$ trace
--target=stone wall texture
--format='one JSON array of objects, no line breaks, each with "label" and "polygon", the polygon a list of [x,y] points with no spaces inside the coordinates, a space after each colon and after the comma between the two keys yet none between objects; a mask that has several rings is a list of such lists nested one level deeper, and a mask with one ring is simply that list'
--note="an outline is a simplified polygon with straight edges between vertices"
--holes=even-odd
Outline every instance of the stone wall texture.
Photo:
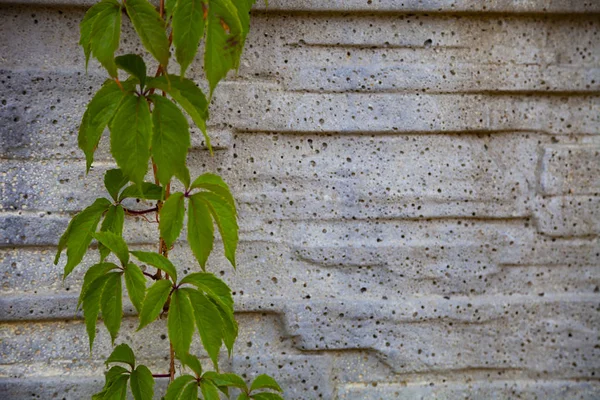
[{"label": "stone wall texture", "polygon": [[[218,88],[212,105],[211,134],[218,150],[210,157],[197,130],[193,131],[192,173],[219,172],[231,185],[240,210],[241,238],[237,273],[230,268],[220,252],[212,256],[209,269],[233,285],[241,334],[233,357],[222,364],[250,377],[267,371],[279,379],[289,399],[599,399],[600,393],[600,1],[586,0],[271,0],[268,7],[257,3],[241,69]],[[75,141],[84,107],[105,76],[94,61],[86,77],[83,53],[78,46],[78,24],[92,0],[2,0],[0,6],[0,282],[0,391],[2,399],[83,399],[103,385],[104,359],[112,348],[102,325],[90,356],[83,322],[75,307],[84,267],[63,282],[61,265],[52,264],[57,240],[72,215],[103,193],[101,176],[112,164],[105,139],[92,172],[86,177],[83,156]],[[163,320],[135,335],[135,317],[129,306],[120,337],[130,342],[144,363],[159,371],[165,368],[168,349]],[[130,218],[125,235],[138,248],[155,249],[157,226]],[[184,243],[173,251],[174,260],[191,270],[198,267]],[[142,52],[141,46],[130,38],[122,42],[123,52]],[[190,71],[202,82],[199,62]]]}]

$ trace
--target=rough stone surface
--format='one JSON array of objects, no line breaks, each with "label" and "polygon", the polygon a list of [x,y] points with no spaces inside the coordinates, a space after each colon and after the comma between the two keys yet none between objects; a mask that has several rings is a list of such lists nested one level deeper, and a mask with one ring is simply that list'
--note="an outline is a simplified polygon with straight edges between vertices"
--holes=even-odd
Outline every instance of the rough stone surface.
[{"label": "rough stone surface", "polygon": [[[265,371],[280,379],[287,399],[600,399],[600,2],[559,0],[529,1],[270,0],[269,8],[257,3],[240,72],[219,86],[213,101],[210,131],[216,151],[210,158],[200,133],[194,129],[190,159],[192,174],[215,170],[231,184],[240,210],[241,239],[237,272],[232,271],[219,249],[210,259],[209,268],[232,285],[241,335],[232,359],[222,355],[222,364],[250,378]],[[101,143],[93,170],[87,177],[75,134],[86,103],[105,77],[95,61],[86,76],[82,51],[77,47],[78,24],[91,0],[2,0],[0,7],[0,297],[0,391],[5,399],[79,399],[88,397],[101,386],[104,359],[111,349],[108,333],[100,327],[93,355],[89,355],[85,328],[75,305],[85,269],[79,267],[66,281],[52,262],[59,234],[73,215],[102,193],[101,174],[112,165],[106,139]],[[168,353],[162,320],[136,335],[133,307],[126,302],[123,329],[118,340],[128,340],[143,362],[162,373]],[[156,226],[130,217],[124,234],[134,248],[150,250],[156,247]],[[190,271],[199,269],[184,242],[172,251],[174,262]],[[124,52],[141,52],[141,44],[131,39],[121,44]],[[201,85],[200,64],[189,69]],[[91,253],[83,262],[88,266],[98,257]]]}]

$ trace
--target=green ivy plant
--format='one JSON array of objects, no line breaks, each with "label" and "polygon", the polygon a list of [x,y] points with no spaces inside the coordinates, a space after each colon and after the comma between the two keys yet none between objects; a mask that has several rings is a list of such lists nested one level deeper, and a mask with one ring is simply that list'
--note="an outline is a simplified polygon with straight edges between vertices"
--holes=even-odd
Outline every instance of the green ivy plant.
[{"label": "green ivy plant", "polygon": [[[235,387],[240,393],[237,400],[278,400],[281,389],[274,379],[266,375],[257,376],[250,386],[238,375],[219,372],[218,361],[222,344],[231,354],[238,332],[231,291],[227,284],[206,270],[208,257],[213,248],[215,224],[220,234],[225,255],[234,268],[238,234],[236,204],[228,186],[217,174],[205,173],[192,180],[186,161],[191,141],[187,115],[203,133],[206,146],[213,154],[206,128],[209,101],[218,83],[232,69],[237,69],[249,26],[250,9],[255,0],[161,0],[158,11],[148,0],[102,0],[89,9],[80,25],[80,44],[83,48],[87,67],[90,57],[97,59],[110,76],[93,97],[83,116],[77,141],[85,156],[88,173],[105,128],[109,128],[111,153],[118,168],[108,170],[103,177],[108,196],[99,198],[73,218],[59,241],[55,264],[66,249],[65,278],[81,263],[93,240],[97,242],[100,262],[89,267],[85,274],[78,305],[82,307],[91,351],[95,339],[97,321],[100,315],[114,345],[123,319],[122,291],[124,282],[128,297],[139,315],[139,330],[166,314],[171,360],[163,371],[150,371],[148,367],[136,363],[134,352],[126,343],[118,344],[105,363],[111,366],[106,375],[104,388],[92,399],[126,399],[129,390],[135,400],[153,399],[155,378],[169,379],[165,400],[218,399]],[[122,234],[127,215],[145,216],[153,213],[158,224],[158,253],[130,250]],[[159,65],[154,76],[149,75],[144,58],[137,54],[115,55],[119,47],[123,15],[129,18],[145,49]],[[187,241],[202,271],[181,276],[180,269],[169,260],[169,253],[182,231],[187,211]],[[193,81],[184,76],[196,56],[201,40],[204,40],[204,70],[209,88],[209,99]],[[211,371],[189,349],[196,331],[212,363]],[[126,208],[126,199],[139,199],[156,203],[149,209]],[[172,46],[180,74],[169,73]],[[190,373],[175,377],[176,362]],[[154,181],[145,181],[150,164]]]}]

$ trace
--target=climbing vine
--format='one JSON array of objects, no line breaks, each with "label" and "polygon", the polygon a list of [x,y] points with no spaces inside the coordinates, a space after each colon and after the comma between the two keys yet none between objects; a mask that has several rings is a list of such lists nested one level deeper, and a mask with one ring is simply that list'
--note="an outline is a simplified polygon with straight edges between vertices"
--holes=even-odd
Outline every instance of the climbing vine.
[{"label": "climbing vine", "polygon": [[[161,0],[158,9],[146,0],[102,0],[89,9],[80,25],[80,44],[83,48],[87,67],[90,58],[96,59],[110,75],[87,106],[79,128],[78,143],[85,155],[88,173],[94,161],[94,154],[106,128],[110,131],[110,151],[118,168],[108,170],[103,177],[107,195],[96,200],[73,218],[59,241],[55,264],[66,249],[65,278],[80,264],[93,241],[97,242],[99,262],[89,267],[85,274],[78,304],[82,308],[91,352],[99,315],[109,333],[114,349],[106,361],[108,367],[104,387],[92,399],[126,399],[129,391],[136,400],[153,399],[155,379],[169,379],[165,400],[218,399],[234,388],[239,391],[238,400],[278,400],[281,387],[268,375],[258,375],[249,386],[238,374],[219,372],[219,354],[223,345],[231,355],[238,331],[230,287],[206,269],[215,239],[215,224],[220,235],[226,257],[234,268],[238,234],[236,205],[228,185],[217,175],[208,172],[192,179],[186,161],[191,141],[187,115],[202,132],[210,154],[212,149],[206,126],[209,102],[218,84],[230,70],[238,68],[250,21],[250,9],[255,0]],[[115,346],[123,317],[123,282],[130,301],[139,316],[138,332],[166,314],[170,359],[163,371],[153,371],[137,362],[132,348],[124,342]],[[123,236],[123,228],[128,215],[152,217],[158,222],[158,252],[130,250]],[[122,20],[128,17],[145,49],[158,65],[154,75],[149,75],[145,59],[137,54],[115,55],[119,48]],[[183,229],[187,212],[187,242],[202,271],[181,276],[182,266],[176,266],[168,257]],[[186,71],[195,58],[201,41],[204,41],[204,70],[209,89],[208,98],[194,82],[186,77]],[[210,366],[203,365],[198,357],[189,351],[196,331],[210,360]],[[126,207],[130,198],[156,203],[152,208],[140,209]],[[179,67],[179,74],[170,73],[171,47]],[[176,364],[189,373],[176,375]]]}]

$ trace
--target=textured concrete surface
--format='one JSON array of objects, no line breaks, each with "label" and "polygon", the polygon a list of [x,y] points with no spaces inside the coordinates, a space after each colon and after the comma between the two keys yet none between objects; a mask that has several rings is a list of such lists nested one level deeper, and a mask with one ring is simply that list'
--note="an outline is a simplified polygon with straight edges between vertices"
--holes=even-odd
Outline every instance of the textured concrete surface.
[{"label": "textured concrete surface", "polygon": [[[233,357],[222,364],[250,377],[266,371],[279,378],[289,399],[598,399],[600,390],[600,2],[559,0],[527,1],[271,0],[268,8],[257,4],[240,73],[220,85],[213,102],[210,130],[217,151],[211,159],[197,130],[190,156],[192,174],[216,170],[231,184],[241,212],[238,272],[233,272],[220,252],[212,256],[209,268],[233,286],[241,335]],[[101,174],[111,166],[106,141],[100,146],[93,171],[86,178],[82,154],[76,147],[77,127],[87,101],[104,78],[95,62],[86,77],[77,35],[78,24],[91,0],[3,0],[0,9],[0,263],[1,267],[0,391],[5,399],[82,399],[99,388],[110,343],[106,331],[100,327],[94,352],[89,355],[84,325],[75,307],[84,267],[62,282],[61,267],[52,265],[57,239],[72,215],[102,193]],[[162,373],[168,357],[163,320],[136,334],[133,307],[125,305],[126,320],[119,340],[131,342],[141,360]],[[139,249],[155,249],[157,227],[129,217],[125,237]],[[173,259],[189,271],[199,268],[184,243],[173,251]],[[130,39],[122,42],[123,52],[141,52],[140,44]],[[201,81],[198,63],[190,71]]]}]

